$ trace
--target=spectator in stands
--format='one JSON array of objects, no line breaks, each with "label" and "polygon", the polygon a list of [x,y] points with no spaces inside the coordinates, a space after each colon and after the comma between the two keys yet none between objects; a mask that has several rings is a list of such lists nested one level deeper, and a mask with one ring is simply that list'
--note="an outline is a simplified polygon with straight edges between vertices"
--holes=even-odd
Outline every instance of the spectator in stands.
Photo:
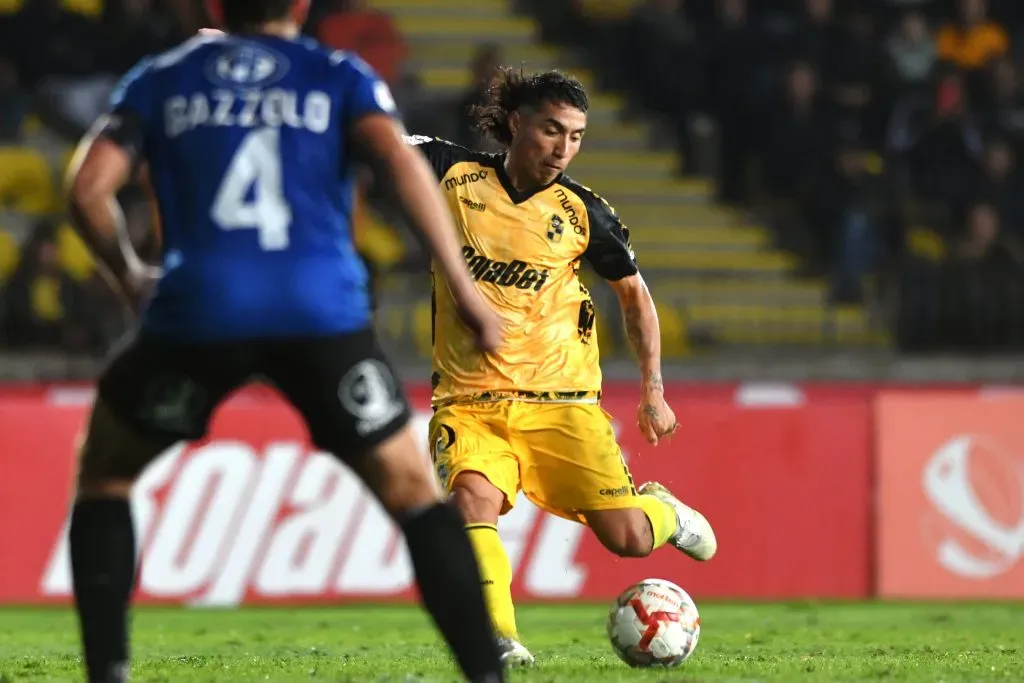
[{"label": "spectator in stands", "polygon": [[1023,262],[1020,249],[1013,239],[1007,237],[1001,233],[1001,223],[997,209],[989,203],[978,203],[968,212],[966,233],[954,254],[954,258],[958,263],[967,264],[982,265],[986,267],[1019,267]]},{"label": "spectator in stands", "polygon": [[454,141],[472,149],[495,151],[493,147],[494,143],[488,137],[480,135],[476,130],[474,120],[470,113],[470,108],[481,102],[495,75],[502,59],[500,46],[493,43],[486,43],[478,46],[470,62],[471,84],[461,96],[458,103],[458,133]]},{"label": "spectator in stands", "polygon": [[1003,57],[995,63],[992,71],[991,94],[984,108],[983,118],[986,134],[1005,136],[1013,145],[1018,155],[1024,154],[1024,89],[1015,64],[1009,57]]},{"label": "spectator in stands", "polygon": [[623,27],[639,0],[571,0],[573,13],[579,25],[578,31],[589,38],[587,47],[596,60],[606,79],[606,86],[615,89],[628,87],[628,73],[624,66],[622,55],[630,50],[628,39]]},{"label": "spectator in stands", "polygon": [[920,199],[961,208],[967,198],[964,192],[969,190],[969,181],[977,172],[982,150],[982,134],[969,112],[967,99],[960,78],[954,74],[946,77],[939,85],[935,98],[932,119],[916,139],[909,135],[908,157],[912,191]]},{"label": "spectator in stands", "polygon": [[967,85],[973,99],[980,97],[984,85],[979,77],[992,62],[1009,51],[1009,39],[1003,27],[988,18],[988,0],[959,0],[959,20],[948,22],[941,28],[938,37],[938,50],[941,58],[950,62],[968,74]]},{"label": "spectator in stands", "polygon": [[23,250],[21,262],[3,290],[6,313],[4,323],[6,341],[13,347],[41,347],[53,349],[80,350],[86,346],[89,338],[85,328],[78,320],[80,291],[73,280],[59,268],[55,234],[56,226],[49,222],[43,222],[36,229]]},{"label": "spectator in stands", "polygon": [[315,35],[323,43],[334,48],[356,52],[390,84],[396,84],[402,74],[403,64],[407,54],[407,46],[398,28],[390,14],[369,8],[364,0],[331,0],[329,13],[321,19],[315,29]]},{"label": "spectator in stands", "polygon": [[884,53],[876,38],[874,18],[865,8],[856,8],[838,30],[837,43],[830,53],[828,65],[829,70],[830,92],[835,102],[835,111],[839,124],[849,127],[859,135],[865,136],[865,142],[880,139],[885,123],[885,103],[883,99]]},{"label": "spectator in stands", "polygon": [[1011,146],[1004,140],[998,138],[989,141],[985,148],[981,170],[975,179],[972,194],[973,201],[986,203],[996,208],[1004,225],[1010,226],[1011,230],[1019,234],[1024,234],[1024,192],[1021,191],[1024,184],[1016,166],[1016,156]]},{"label": "spectator in stands", "polygon": [[683,0],[644,0],[635,6],[629,30],[631,49],[629,56],[641,95],[653,110],[672,115],[679,121],[684,120],[695,105],[699,86],[698,74],[699,69],[695,63],[697,30],[685,14]]},{"label": "spectator in stands", "polygon": [[905,13],[900,22],[898,30],[889,38],[886,47],[894,75],[895,86],[902,91],[915,93],[923,91],[928,88],[938,57],[936,41],[930,30],[926,17],[921,11],[916,10]]},{"label": "spectator in stands", "polygon": [[722,168],[719,200],[731,203],[740,203],[749,199],[747,177],[755,142],[753,134],[757,118],[756,89],[756,65],[760,63],[764,47],[760,33],[749,19],[749,0],[719,0],[716,5],[718,22],[700,33],[701,71],[703,75],[705,108],[717,121],[720,133],[720,151]]},{"label": "spectator in stands", "polygon": [[45,113],[52,114],[51,122],[70,135],[79,135],[106,109],[109,94],[116,83],[117,75],[104,70],[104,38],[99,24],[81,14],[65,9],[59,0],[36,0],[25,5],[16,17],[17,36],[15,48],[19,57],[19,69],[25,86],[35,91],[45,105]]},{"label": "spectator in stands", "polygon": [[783,98],[772,107],[773,114],[762,134],[765,186],[771,196],[784,201],[802,202],[807,199],[816,178],[820,177],[830,138],[829,121],[820,93],[819,74],[811,63],[798,60],[790,66]]},{"label": "spectator in stands", "polygon": [[17,59],[17,23],[14,17],[7,15],[0,15],[0,142],[6,142],[15,139],[19,133],[22,121],[28,109],[28,99],[21,85],[21,77],[18,70]]},{"label": "spectator in stands", "polygon": [[863,297],[862,283],[864,276],[872,272],[879,263],[884,243],[883,230],[888,221],[889,205],[887,194],[879,178],[869,173],[866,162],[866,147],[856,140],[848,140],[839,145],[836,151],[829,186],[820,187],[821,200],[831,211],[831,220],[825,224],[819,238],[822,250],[834,265],[833,300],[846,303],[859,302]]},{"label": "spectator in stands", "polygon": [[819,65],[827,65],[828,61],[839,42],[841,30],[835,16],[834,0],[804,0],[802,13],[793,46],[794,56],[803,58]]}]

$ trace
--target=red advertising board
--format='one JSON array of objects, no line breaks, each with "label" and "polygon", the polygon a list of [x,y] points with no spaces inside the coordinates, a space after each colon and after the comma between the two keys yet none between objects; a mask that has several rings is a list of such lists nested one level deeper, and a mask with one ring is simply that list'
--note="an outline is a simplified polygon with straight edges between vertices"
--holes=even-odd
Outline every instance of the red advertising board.
[{"label": "red advertising board", "polygon": [[883,597],[1024,599],[1024,405],[1024,395],[1017,393],[966,395],[961,394],[885,392],[877,400],[878,546],[878,591]]},{"label": "red advertising board", "polygon": [[[619,559],[606,552],[584,527],[548,515],[522,500],[502,521],[500,529],[515,568],[514,590],[521,599],[608,599],[639,578],[655,576],[678,582],[699,599],[713,597],[776,599],[807,597],[864,597],[870,592],[870,505],[871,392],[861,389],[797,392],[784,388],[693,387],[679,383],[666,388],[682,426],[670,442],[651,448],[635,428],[636,385],[609,383],[603,405],[617,421],[621,443],[638,482],[656,478],[707,516],[716,529],[721,550],[711,562],[701,565],[666,547],[644,560]],[[210,437],[202,443],[172,448],[147,470],[136,486],[133,504],[141,553],[139,600],[219,605],[242,603],[409,599],[413,577],[400,537],[354,476],[326,455],[311,451],[302,423],[289,408],[263,391],[237,395],[217,413]],[[72,446],[85,416],[84,392],[40,390],[0,392],[0,558],[0,603],[66,601],[71,593],[65,532],[73,466]],[[418,410],[417,425],[426,440],[427,390],[416,386],[411,393]]]}]

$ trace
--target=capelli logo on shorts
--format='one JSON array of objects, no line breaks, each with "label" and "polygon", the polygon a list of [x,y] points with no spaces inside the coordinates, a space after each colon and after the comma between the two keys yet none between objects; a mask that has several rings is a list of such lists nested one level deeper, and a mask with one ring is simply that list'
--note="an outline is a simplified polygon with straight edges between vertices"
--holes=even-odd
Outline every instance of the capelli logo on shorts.
[{"label": "capelli logo on shorts", "polygon": [[603,496],[614,497],[619,497],[629,495],[631,490],[629,486],[622,486],[622,487],[611,489],[600,489],[599,494]]}]

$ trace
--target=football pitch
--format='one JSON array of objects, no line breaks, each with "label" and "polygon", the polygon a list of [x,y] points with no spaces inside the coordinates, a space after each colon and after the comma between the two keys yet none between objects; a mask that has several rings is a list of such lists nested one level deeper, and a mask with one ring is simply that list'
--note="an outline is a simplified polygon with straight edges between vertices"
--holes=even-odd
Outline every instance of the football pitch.
[{"label": "football pitch", "polygon": [[[512,674],[512,682],[693,681],[936,681],[1024,680],[1024,604],[734,604],[702,603],[702,636],[696,652],[680,669],[632,671],[612,654],[604,633],[605,605],[525,606],[519,609],[521,633],[539,660],[536,668]],[[414,607],[341,607],[337,608],[211,610],[143,609],[136,612],[133,681],[342,681],[399,682],[460,680],[424,615]],[[73,615],[66,609],[0,608],[0,681],[82,681]]]}]

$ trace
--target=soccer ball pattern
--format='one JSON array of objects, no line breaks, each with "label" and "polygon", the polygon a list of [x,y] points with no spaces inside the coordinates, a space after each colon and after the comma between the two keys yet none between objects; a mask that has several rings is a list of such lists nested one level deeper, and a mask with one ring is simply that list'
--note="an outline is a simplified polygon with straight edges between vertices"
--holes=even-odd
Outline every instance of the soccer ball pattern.
[{"label": "soccer ball pattern", "polygon": [[647,579],[630,587],[619,596],[611,608],[607,624],[608,636],[614,650],[623,661],[634,667],[673,667],[682,664],[696,648],[700,632],[700,618],[696,605],[683,589],[667,580]]}]

